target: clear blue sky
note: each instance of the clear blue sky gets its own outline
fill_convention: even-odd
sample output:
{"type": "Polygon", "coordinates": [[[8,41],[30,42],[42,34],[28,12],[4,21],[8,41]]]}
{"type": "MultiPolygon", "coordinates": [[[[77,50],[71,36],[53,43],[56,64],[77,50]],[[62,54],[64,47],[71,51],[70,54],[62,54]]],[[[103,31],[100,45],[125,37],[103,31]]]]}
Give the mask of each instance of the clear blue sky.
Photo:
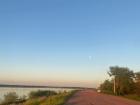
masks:
{"type": "Polygon", "coordinates": [[[1,0],[0,3],[0,83],[21,84],[53,85],[78,86],[85,86],[94,87],[101,83],[104,79],[108,78],[106,73],[109,69],[109,66],[119,65],[120,66],[126,66],[135,71],[140,71],[140,0],[1,0]]]}

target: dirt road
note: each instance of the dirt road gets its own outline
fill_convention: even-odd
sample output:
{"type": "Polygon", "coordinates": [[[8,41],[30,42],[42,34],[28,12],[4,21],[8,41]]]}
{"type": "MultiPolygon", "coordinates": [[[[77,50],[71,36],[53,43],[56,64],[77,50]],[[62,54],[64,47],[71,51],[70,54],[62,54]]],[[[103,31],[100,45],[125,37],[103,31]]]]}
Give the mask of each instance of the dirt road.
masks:
{"type": "Polygon", "coordinates": [[[67,105],[140,105],[140,102],[135,101],[127,99],[120,97],[108,95],[104,94],[98,93],[92,90],[85,90],[77,92],[71,99],[70,98],[66,104],[67,105]]]}

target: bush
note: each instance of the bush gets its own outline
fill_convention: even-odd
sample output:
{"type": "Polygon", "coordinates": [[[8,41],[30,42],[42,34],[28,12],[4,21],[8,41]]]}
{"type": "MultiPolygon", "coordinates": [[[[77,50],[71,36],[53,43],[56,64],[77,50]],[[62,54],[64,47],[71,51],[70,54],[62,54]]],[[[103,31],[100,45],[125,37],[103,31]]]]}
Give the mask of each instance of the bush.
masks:
{"type": "Polygon", "coordinates": [[[105,80],[103,84],[100,85],[100,88],[101,92],[111,94],[113,94],[113,85],[112,81],[106,80],[105,80]]]}
{"type": "Polygon", "coordinates": [[[46,97],[54,95],[58,94],[57,93],[53,91],[39,90],[38,91],[34,91],[30,92],[29,97],[30,98],[34,98],[46,96],[46,97]]]}
{"type": "Polygon", "coordinates": [[[15,103],[18,98],[18,95],[14,92],[9,92],[11,93],[6,93],[8,94],[4,95],[4,101],[1,103],[4,105],[15,103]]]}
{"type": "Polygon", "coordinates": [[[140,98],[140,81],[139,83],[135,83],[135,94],[137,94],[140,98]]]}

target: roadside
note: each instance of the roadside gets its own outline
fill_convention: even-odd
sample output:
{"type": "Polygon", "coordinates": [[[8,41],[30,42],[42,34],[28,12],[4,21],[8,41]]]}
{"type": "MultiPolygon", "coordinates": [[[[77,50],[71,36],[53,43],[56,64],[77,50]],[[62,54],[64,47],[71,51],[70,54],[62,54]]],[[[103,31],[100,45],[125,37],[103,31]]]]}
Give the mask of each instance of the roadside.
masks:
{"type": "Polygon", "coordinates": [[[109,95],[100,93],[95,92],[97,91],[89,90],[84,90],[82,91],[78,91],[73,97],[69,99],[65,105],[140,105],[140,102],[132,100],[127,99],[122,97],[109,95]]]}

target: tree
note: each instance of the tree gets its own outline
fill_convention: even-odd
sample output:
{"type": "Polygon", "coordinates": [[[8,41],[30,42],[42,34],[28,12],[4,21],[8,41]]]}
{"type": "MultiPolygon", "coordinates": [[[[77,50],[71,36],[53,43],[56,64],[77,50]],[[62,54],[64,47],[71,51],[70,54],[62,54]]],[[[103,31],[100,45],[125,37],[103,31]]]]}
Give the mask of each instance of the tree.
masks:
{"type": "Polygon", "coordinates": [[[100,85],[100,90],[105,93],[112,93],[113,89],[113,82],[108,80],[105,80],[103,84],[100,85]]]}
{"type": "Polygon", "coordinates": [[[113,82],[114,87],[114,91],[116,95],[122,95],[127,94],[131,92],[132,92],[133,88],[134,84],[133,86],[134,83],[133,78],[134,80],[134,75],[133,71],[129,70],[129,68],[124,67],[120,67],[116,66],[114,67],[110,67],[110,71],[108,73],[112,78],[113,76],[114,84],[113,82]]]}
{"type": "Polygon", "coordinates": [[[137,72],[136,74],[135,72],[136,82],[140,82],[140,72],[137,72]]]}
{"type": "Polygon", "coordinates": [[[140,72],[136,72],[138,73],[135,73],[135,81],[136,79],[135,88],[135,93],[140,96],[140,72]]]}

